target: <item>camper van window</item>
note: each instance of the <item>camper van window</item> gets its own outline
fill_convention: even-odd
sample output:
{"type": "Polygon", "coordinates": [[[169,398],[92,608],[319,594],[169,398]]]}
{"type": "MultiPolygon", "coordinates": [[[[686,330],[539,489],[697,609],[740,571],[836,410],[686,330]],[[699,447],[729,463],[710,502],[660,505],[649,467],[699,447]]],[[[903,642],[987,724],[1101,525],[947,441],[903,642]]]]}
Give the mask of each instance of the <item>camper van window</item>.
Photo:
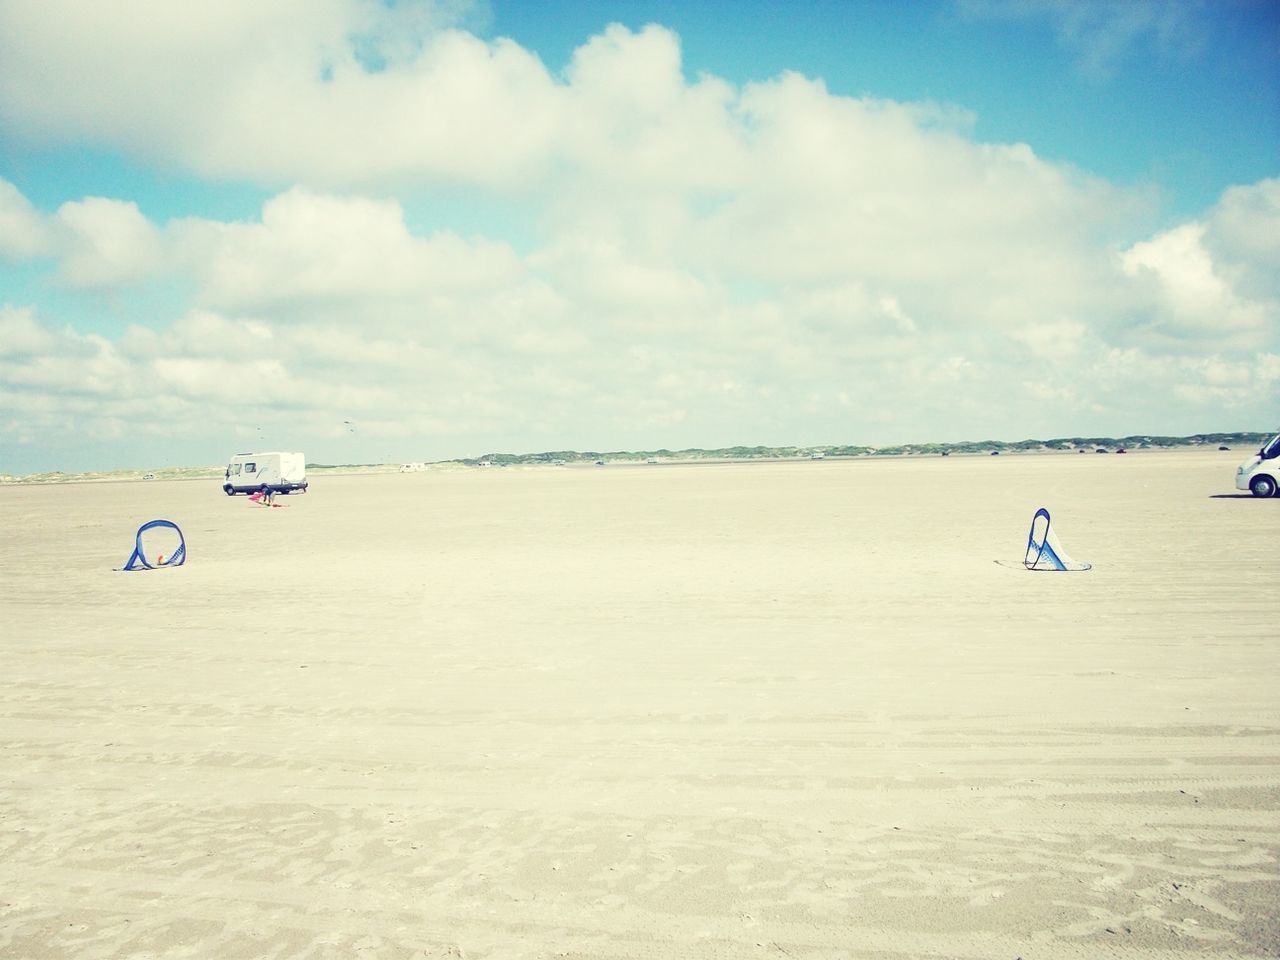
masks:
{"type": "Polygon", "coordinates": [[[241,470],[241,465],[237,463],[233,464],[229,472],[231,476],[232,475],[239,475],[241,470]]]}
{"type": "Polygon", "coordinates": [[[244,466],[245,473],[256,473],[256,462],[247,462],[244,466]]]}

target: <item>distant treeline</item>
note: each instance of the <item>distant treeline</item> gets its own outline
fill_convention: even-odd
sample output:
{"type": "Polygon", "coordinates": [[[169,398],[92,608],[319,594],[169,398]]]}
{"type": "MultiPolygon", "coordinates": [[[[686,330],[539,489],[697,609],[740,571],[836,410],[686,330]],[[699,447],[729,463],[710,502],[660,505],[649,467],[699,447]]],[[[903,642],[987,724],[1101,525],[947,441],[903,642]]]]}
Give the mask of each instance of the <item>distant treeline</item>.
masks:
{"type": "Polygon", "coordinates": [[[763,460],[823,457],[982,454],[1007,452],[1140,449],[1185,447],[1206,445],[1247,447],[1260,445],[1272,435],[1264,433],[1208,433],[1182,437],[1138,435],[1123,437],[1071,437],[1046,440],[1029,439],[1020,441],[983,440],[948,443],[925,443],[878,447],[859,445],[773,446],[738,446],[714,449],[693,448],[677,450],[663,449],[644,451],[579,451],[567,450],[525,454],[493,453],[449,462],[472,466],[487,465],[495,466],[569,463],[716,460],[763,460]]]}

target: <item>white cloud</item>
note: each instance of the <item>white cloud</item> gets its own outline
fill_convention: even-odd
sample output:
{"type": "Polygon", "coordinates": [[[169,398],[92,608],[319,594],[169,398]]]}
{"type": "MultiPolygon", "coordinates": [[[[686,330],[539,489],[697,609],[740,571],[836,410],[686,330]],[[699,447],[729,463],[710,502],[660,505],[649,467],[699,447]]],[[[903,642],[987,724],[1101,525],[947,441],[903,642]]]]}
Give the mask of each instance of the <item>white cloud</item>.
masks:
{"type": "Polygon", "coordinates": [[[871,277],[895,290],[919,291],[901,302],[919,325],[929,325],[933,313],[967,307],[970,318],[1005,328],[1024,321],[1026,308],[1016,293],[1034,286],[1041,309],[1072,310],[1101,285],[1112,266],[1098,255],[1098,241],[1119,235],[1140,211],[1138,202],[1114,189],[1039,160],[1026,146],[982,146],[953,130],[926,121],[915,106],[832,97],[820,84],[792,76],[745,89],[741,102],[751,140],[749,181],[687,232],[686,256],[719,271],[774,282],[823,282],[832,277],[871,277]]]}
{"type": "Polygon", "coordinates": [[[85,5],[71,0],[32,4],[8,0],[0,5],[0,114],[14,132],[52,140],[87,139],[167,164],[175,163],[204,174],[277,183],[304,179],[316,184],[354,184],[405,177],[515,183],[544,158],[558,125],[555,84],[537,58],[511,42],[486,43],[456,30],[439,30],[439,20],[369,0],[287,0],[269,5],[242,0],[194,7],[144,0],[85,5]]]}
{"type": "Polygon", "coordinates": [[[54,223],[62,234],[60,276],[75,286],[115,286],[133,282],[161,268],[163,249],[160,233],[134,203],[98,198],[88,198],[82,201],[64,203],[57,212],[54,223]]]}
{"type": "Polygon", "coordinates": [[[19,308],[7,305],[0,305],[0,358],[25,357],[36,357],[50,350],[57,343],[57,338],[39,323],[32,308],[19,308]]]}
{"type": "Polygon", "coordinates": [[[36,257],[50,252],[54,244],[50,228],[41,215],[13,184],[0,177],[0,258],[25,259],[36,257]]]}
{"type": "Polygon", "coordinates": [[[556,133],[577,173],[613,189],[638,190],[646,200],[654,193],[703,189],[719,192],[737,187],[745,158],[744,131],[734,115],[734,89],[716,78],[704,77],[690,85],[684,80],[678,39],[666,29],[651,25],[637,34],[615,24],[580,48],[569,65],[562,129],[556,133]]]}
{"type": "MultiPolygon", "coordinates": [[[[1034,433],[1029,421],[1051,432],[1082,417],[1108,417],[1157,429],[1171,416],[1217,419],[1223,410],[1266,411],[1277,394],[1276,301],[1247,298],[1232,280],[1262,273],[1271,261],[1263,207],[1241,208],[1252,192],[1232,192],[1204,218],[1133,245],[1117,259],[1090,245],[1085,231],[1049,242],[1031,233],[1025,240],[1100,278],[1079,292],[1032,269],[1023,279],[1007,268],[964,278],[940,254],[918,253],[911,232],[900,238],[872,219],[860,225],[915,264],[915,272],[888,269],[889,248],[819,268],[801,260],[776,263],[766,280],[744,290],[739,263],[681,262],[686,237],[675,233],[664,256],[651,237],[595,245],[580,231],[522,257],[503,244],[413,233],[397,203],[294,189],[267,201],[258,223],[182,220],[152,225],[128,204],[70,203],[48,218],[62,247],[56,269],[124,297],[148,276],[139,263],[196,292],[191,307],[166,324],[130,327],[115,338],[56,328],[27,307],[0,310],[0,394],[17,416],[0,426],[13,443],[80,431],[99,436],[165,435],[175,444],[200,435],[220,447],[252,421],[274,422],[322,447],[346,442],[342,420],[358,418],[362,437],[401,444],[406,455],[424,433],[456,446],[436,454],[579,445],[654,445],[803,440],[898,439],[1034,433]],[[1216,228],[1233,266],[1221,268],[1208,241],[1216,228]],[[158,236],[165,255],[126,256],[121,251],[150,249],[158,236]],[[1123,322],[1132,310],[1146,319],[1145,333],[1123,322]],[[900,433],[891,437],[865,437],[887,423],[900,433]],[[155,422],[155,398],[164,398],[165,418],[155,422]]],[[[741,241],[769,244],[767,227],[741,241]]]]}
{"type": "Polygon", "coordinates": [[[1024,326],[1014,334],[1014,339],[1025,344],[1035,357],[1046,360],[1059,360],[1077,357],[1089,332],[1084,324],[1076,320],[1064,319],[1053,321],[1034,321],[1024,326]]]}
{"type": "Polygon", "coordinates": [[[1280,329],[1280,305],[1275,301],[1252,300],[1241,295],[1228,280],[1205,244],[1206,226],[1200,223],[1188,223],[1133,246],[1122,254],[1120,260],[1123,270],[1132,277],[1149,280],[1154,283],[1159,310],[1152,324],[1153,330],[1166,336],[1201,339],[1242,349],[1259,348],[1273,344],[1280,329]]]}
{"type": "Polygon", "coordinates": [[[1232,187],[1225,192],[1220,203],[1211,211],[1207,220],[1204,241],[1220,270],[1237,288],[1240,296],[1272,299],[1280,299],[1280,200],[1280,179],[1267,179],[1252,185],[1232,187]]]}
{"type": "Polygon", "coordinates": [[[67,330],[57,335],[44,330],[50,348],[37,355],[0,358],[0,381],[8,386],[69,396],[76,399],[87,397],[103,398],[130,389],[130,366],[112,343],[97,335],[79,335],[67,330]]]}
{"type": "Polygon", "coordinates": [[[468,242],[446,232],[422,240],[409,234],[399,203],[319,194],[297,187],[270,200],[264,207],[260,224],[224,223],[194,219],[175,222],[168,231],[177,257],[196,280],[200,302],[219,308],[248,309],[272,305],[338,304],[423,296],[428,291],[439,297],[509,284],[523,269],[507,244],[482,241],[468,242]]]}
{"type": "MultiPolygon", "coordinates": [[[[935,439],[1063,431],[1101,420],[1156,431],[1173,422],[1216,422],[1222,408],[1270,418],[1276,397],[1280,182],[1237,186],[1198,220],[1152,235],[1146,198],[1042,159],[1028,145],[976,143],[971,118],[951,107],[833,96],[822,84],[792,73],[739,89],[714,78],[685,79],[677,40],[668,30],[611,28],[581,47],[562,77],[551,77],[529,52],[423,22],[398,35],[375,3],[231,4],[194,10],[162,4],[116,47],[88,40],[107,27],[100,7],[0,3],[0,37],[25,29],[23,50],[0,38],[0,111],[23,132],[124,144],[183,169],[286,183],[251,220],[183,217],[152,223],[131,200],[78,197],[45,214],[0,180],[0,254],[48,258],[50,275],[83,296],[81,314],[63,315],[67,303],[0,308],[0,401],[23,415],[0,424],[0,436],[23,440],[78,431],[191,438],[218,449],[248,424],[279,423],[322,448],[354,443],[341,423],[358,419],[362,438],[452,438],[446,450],[396,449],[406,459],[506,448],[935,439]],[[407,216],[402,185],[445,180],[534,226],[518,246],[497,231],[466,235],[407,216]],[[163,72],[170,89],[156,89],[153,76],[116,69],[133,60],[163,72]],[[109,308],[114,323],[97,327],[84,314],[109,308]]],[[[415,193],[419,205],[453,193],[415,193]]]]}

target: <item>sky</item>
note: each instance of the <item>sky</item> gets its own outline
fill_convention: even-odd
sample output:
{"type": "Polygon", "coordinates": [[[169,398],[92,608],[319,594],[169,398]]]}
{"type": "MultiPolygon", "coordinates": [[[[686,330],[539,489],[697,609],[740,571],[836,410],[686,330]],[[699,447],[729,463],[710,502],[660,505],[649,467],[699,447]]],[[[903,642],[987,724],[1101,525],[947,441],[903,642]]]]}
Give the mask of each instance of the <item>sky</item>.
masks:
{"type": "Polygon", "coordinates": [[[811,0],[803,5],[773,0],[228,0],[212,5],[143,0],[0,0],[0,475],[217,464],[238,450],[302,450],[313,464],[430,461],[503,452],[926,442],[1280,429],[1280,8],[1271,0],[811,0]]]}

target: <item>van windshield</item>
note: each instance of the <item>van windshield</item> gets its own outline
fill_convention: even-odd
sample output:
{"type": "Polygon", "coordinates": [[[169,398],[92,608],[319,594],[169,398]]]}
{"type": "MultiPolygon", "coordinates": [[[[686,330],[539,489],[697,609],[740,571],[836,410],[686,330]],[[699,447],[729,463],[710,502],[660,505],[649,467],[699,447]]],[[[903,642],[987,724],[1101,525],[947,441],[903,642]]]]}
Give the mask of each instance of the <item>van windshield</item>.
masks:
{"type": "Polygon", "coordinates": [[[1258,451],[1263,459],[1272,459],[1280,456],[1280,435],[1276,435],[1258,451]]]}

